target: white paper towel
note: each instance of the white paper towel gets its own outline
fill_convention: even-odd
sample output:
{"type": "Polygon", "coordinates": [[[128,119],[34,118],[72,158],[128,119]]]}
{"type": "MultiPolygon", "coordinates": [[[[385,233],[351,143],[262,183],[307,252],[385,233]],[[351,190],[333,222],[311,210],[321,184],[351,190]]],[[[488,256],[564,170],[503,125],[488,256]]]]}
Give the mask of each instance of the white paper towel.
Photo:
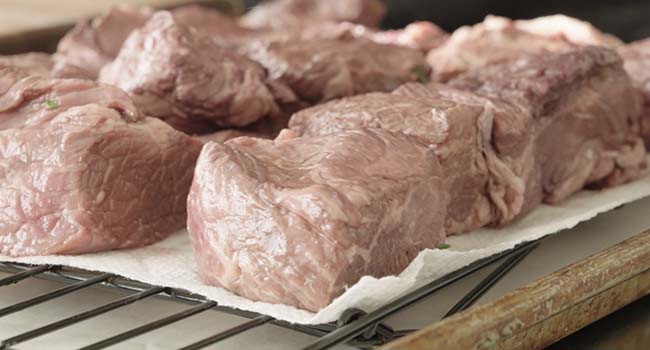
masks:
{"type": "Polygon", "coordinates": [[[72,266],[85,269],[113,273],[151,284],[184,289],[207,297],[223,305],[270,315],[278,319],[301,324],[316,324],[334,321],[347,308],[356,307],[369,311],[411,290],[480,259],[511,248],[522,242],[533,240],[574,226],[579,223],[618,206],[650,195],[650,174],[632,183],[602,191],[584,191],[574,196],[559,206],[542,205],[521,220],[502,229],[482,229],[466,235],[451,237],[448,242],[452,248],[445,250],[425,250],[398,276],[390,276],[382,278],[364,277],[328,306],[317,313],[301,310],[291,306],[256,302],[240,297],[220,288],[206,285],[200,282],[186,230],[180,232],[161,242],[145,248],[75,256],[52,256],[13,258],[0,255],[0,260],[39,264],[43,263],[72,266]]]}

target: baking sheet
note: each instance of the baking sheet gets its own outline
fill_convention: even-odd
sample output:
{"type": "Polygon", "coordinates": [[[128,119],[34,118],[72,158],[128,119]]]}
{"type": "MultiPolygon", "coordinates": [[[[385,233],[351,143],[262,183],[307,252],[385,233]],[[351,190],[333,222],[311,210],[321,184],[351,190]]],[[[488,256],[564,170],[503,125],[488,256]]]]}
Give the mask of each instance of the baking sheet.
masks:
{"type": "Polygon", "coordinates": [[[235,295],[223,289],[202,284],[198,278],[187,233],[183,230],[163,241],[145,248],[75,256],[54,256],[13,258],[0,255],[0,260],[39,264],[54,264],[67,265],[86,269],[113,273],[152,284],[185,289],[205,296],[223,305],[270,315],[278,319],[302,324],[316,324],[334,321],[347,308],[356,307],[369,311],[411,290],[480,259],[511,248],[522,242],[533,240],[572,227],[597,215],[625,204],[650,195],[650,174],[632,183],[602,191],[582,191],[559,206],[542,205],[520,221],[500,229],[482,229],[466,235],[449,238],[451,248],[446,250],[425,250],[398,276],[390,276],[382,278],[364,277],[328,306],[317,313],[301,310],[291,306],[256,302],[235,295]]]}

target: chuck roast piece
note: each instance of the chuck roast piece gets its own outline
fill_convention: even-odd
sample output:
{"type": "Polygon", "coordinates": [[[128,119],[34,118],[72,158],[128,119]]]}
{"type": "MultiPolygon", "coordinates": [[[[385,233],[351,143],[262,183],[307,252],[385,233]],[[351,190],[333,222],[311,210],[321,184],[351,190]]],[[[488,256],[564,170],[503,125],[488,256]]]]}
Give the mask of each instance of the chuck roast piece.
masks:
{"type": "Polygon", "coordinates": [[[430,51],[427,58],[429,63],[433,68],[433,79],[439,81],[446,81],[461,73],[488,65],[516,59],[526,55],[559,52],[572,49],[577,45],[596,45],[610,47],[618,47],[623,43],[613,36],[602,33],[588,23],[566,16],[557,15],[555,16],[541,17],[531,20],[511,20],[507,18],[494,16],[487,16],[483,22],[472,26],[465,26],[456,30],[444,44],[430,51]]]}
{"type": "Polygon", "coordinates": [[[200,143],[154,118],[141,117],[125,93],[114,87],[99,85],[90,81],[50,79],[22,75],[15,70],[5,69],[0,71],[0,161],[0,253],[15,256],[61,254],[77,254],[141,246],[155,242],[183,227],[186,215],[186,198],[191,182],[193,168],[200,149],[200,143]]]}
{"type": "Polygon", "coordinates": [[[644,147],[638,136],[639,101],[616,53],[608,49],[591,47],[572,51],[522,59],[512,63],[490,66],[474,73],[467,73],[450,82],[450,86],[436,84],[422,85],[412,83],[402,86],[391,94],[375,93],[337,100],[300,111],[292,116],[289,125],[296,133],[307,136],[334,134],[342,130],[373,127],[409,134],[434,147],[445,175],[446,187],[450,193],[446,226],[448,234],[460,233],[488,224],[505,224],[528,212],[541,202],[556,203],[586,186],[612,186],[636,178],[644,164],[644,147]]]}
{"type": "Polygon", "coordinates": [[[309,26],[317,26],[325,22],[351,22],[373,27],[378,26],[382,20],[386,11],[385,7],[380,0],[271,0],[256,6],[242,17],[241,23],[250,28],[261,28],[268,27],[281,30],[294,29],[303,29],[309,26]]]}
{"type": "Polygon", "coordinates": [[[450,199],[446,216],[446,234],[463,233],[495,222],[504,222],[518,214],[522,204],[515,194],[520,191],[521,181],[505,166],[492,146],[492,126],[495,115],[506,114],[512,121],[518,118],[517,111],[504,104],[498,106],[487,99],[474,94],[440,85],[427,86],[416,83],[408,83],[391,93],[371,93],[332,101],[303,110],[293,115],[288,126],[295,132],[308,137],[332,134],[348,129],[369,128],[380,128],[412,135],[434,148],[445,177],[445,188],[449,191],[450,199]]]}
{"type": "Polygon", "coordinates": [[[311,104],[340,97],[375,91],[390,91],[402,84],[427,76],[429,69],[421,52],[410,48],[375,43],[364,39],[347,37],[336,39],[259,41],[248,46],[246,50],[249,56],[267,69],[270,78],[290,87],[301,100],[311,104]]]}
{"type": "Polygon", "coordinates": [[[266,72],[261,66],[243,56],[219,46],[209,38],[177,22],[169,12],[162,11],[155,14],[147,24],[131,34],[114,62],[102,70],[100,80],[120,87],[130,95],[143,113],[163,119],[178,129],[193,133],[204,133],[219,126],[244,126],[270,114],[276,113],[278,108],[271,93],[266,84],[266,72]]]}
{"type": "Polygon", "coordinates": [[[147,7],[123,6],[113,6],[103,14],[95,18],[90,22],[80,22],[62,38],[58,45],[57,57],[67,63],[80,67],[89,73],[94,80],[97,76],[101,68],[112,61],[118,53],[123,43],[131,32],[145,23],[153,13],[152,9],[147,7]]]}
{"type": "Polygon", "coordinates": [[[629,75],[637,88],[643,96],[644,104],[644,108],[643,115],[641,119],[641,134],[644,139],[646,148],[650,150],[650,38],[628,44],[618,50],[624,60],[624,66],[629,75]]]}
{"type": "Polygon", "coordinates": [[[599,187],[616,185],[638,177],[644,164],[645,152],[642,140],[638,137],[641,102],[628,76],[623,69],[621,57],[608,48],[586,47],[566,52],[524,58],[514,62],[491,66],[458,77],[450,82],[450,86],[473,91],[482,96],[520,106],[528,110],[533,122],[526,129],[506,118],[495,118],[493,129],[493,145],[499,153],[509,152],[513,154],[509,161],[509,167],[518,171],[526,187],[523,213],[530,211],[538,202],[557,203],[586,186],[599,187]],[[513,157],[519,153],[527,153],[522,157],[513,157]],[[525,147],[518,139],[528,143],[525,147]]]}
{"type": "Polygon", "coordinates": [[[219,285],[247,298],[266,302],[287,304],[314,311],[321,309],[364,275],[383,276],[400,273],[422,249],[434,247],[445,239],[443,226],[447,194],[442,182],[439,166],[433,153],[426,145],[409,136],[377,129],[348,131],[323,137],[292,138],[291,131],[285,131],[275,141],[243,137],[230,140],[223,144],[211,142],[204,146],[196,168],[193,184],[188,199],[188,226],[201,276],[206,283],[219,285]]]}
{"type": "MultiPolygon", "coordinates": [[[[154,13],[154,10],[148,7],[141,7],[121,5],[111,7],[104,13],[95,18],[90,22],[80,22],[61,39],[55,59],[62,64],[81,67],[91,79],[96,79],[102,67],[113,61],[118,54],[123,44],[132,31],[144,25],[154,13]]],[[[236,19],[214,10],[196,5],[186,5],[173,10],[172,14],[178,22],[195,29],[205,35],[209,36],[219,44],[231,46],[237,46],[244,40],[268,34],[241,26],[236,19]]]]}

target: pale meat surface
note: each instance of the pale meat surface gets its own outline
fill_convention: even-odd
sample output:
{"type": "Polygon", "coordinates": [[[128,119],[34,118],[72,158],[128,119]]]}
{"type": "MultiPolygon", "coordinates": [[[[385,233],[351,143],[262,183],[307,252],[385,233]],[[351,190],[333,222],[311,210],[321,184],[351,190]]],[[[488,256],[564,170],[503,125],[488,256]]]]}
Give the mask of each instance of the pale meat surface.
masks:
{"type": "Polygon", "coordinates": [[[266,84],[266,72],[260,65],[235,52],[221,47],[209,38],[190,28],[178,23],[169,12],[162,11],[155,14],[145,26],[134,31],[128,39],[113,63],[102,70],[100,80],[120,87],[130,95],[143,113],[163,119],[176,128],[191,133],[203,133],[217,127],[247,125],[278,110],[274,97],[266,84]]]}
{"type": "Polygon", "coordinates": [[[301,30],[300,37],[306,39],[314,39],[351,37],[364,38],[379,43],[413,48],[425,52],[441,45],[447,40],[449,34],[432,22],[424,21],[416,21],[400,29],[384,30],[348,22],[334,22],[324,23],[316,27],[309,27],[301,30]]]}
{"type": "Polygon", "coordinates": [[[588,47],[567,52],[524,58],[515,62],[492,66],[460,76],[450,82],[450,86],[473,91],[482,96],[520,106],[526,109],[530,116],[530,127],[522,128],[508,119],[494,119],[494,146],[499,153],[510,152],[514,155],[525,151],[525,157],[513,157],[508,161],[510,169],[518,169],[518,175],[525,181],[524,214],[541,202],[558,203],[586,186],[605,187],[620,184],[637,178],[644,165],[645,147],[638,135],[641,103],[628,76],[623,70],[621,58],[612,49],[588,47]]]}
{"type": "MultiPolygon", "coordinates": [[[[92,79],[96,79],[102,67],[113,61],[118,54],[122,46],[132,31],[144,25],[154,13],[153,8],[123,5],[109,7],[105,12],[88,22],[84,21],[79,23],[62,38],[59,44],[56,56],[57,61],[84,68],[92,79]]],[[[177,21],[185,26],[191,27],[214,40],[219,44],[230,47],[235,47],[245,41],[262,36],[270,36],[269,32],[246,28],[239,24],[237,19],[210,8],[194,5],[185,5],[172,10],[172,14],[177,21]]]]}
{"type": "Polygon", "coordinates": [[[121,113],[126,120],[136,121],[140,116],[139,112],[125,93],[119,89],[114,87],[96,83],[90,80],[70,79],[48,79],[40,76],[34,75],[15,67],[0,67],[0,129],[20,128],[27,123],[43,123],[49,120],[66,109],[87,104],[94,104],[108,107],[121,113]]]}
{"type": "Polygon", "coordinates": [[[565,51],[581,45],[596,45],[610,47],[620,46],[621,41],[614,37],[603,33],[587,23],[573,18],[558,15],[537,18],[532,20],[512,20],[507,18],[495,16],[487,16],[483,22],[470,26],[465,26],[456,30],[445,43],[429,52],[427,59],[432,68],[432,78],[437,81],[446,81],[461,73],[489,65],[503,62],[519,58],[523,56],[565,51]]]}
{"type": "Polygon", "coordinates": [[[272,28],[281,30],[294,29],[303,29],[310,26],[317,26],[324,22],[350,22],[375,27],[379,25],[385,14],[385,7],[380,0],[330,0],[326,1],[316,0],[272,0],[258,5],[242,16],[241,23],[249,28],[272,28]]]}
{"type": "Polygon", "coordinates": [[[123,5],[109,8],[106,12],[89,22],[80,22],[61,39],[58,45],[57,52],[59,59],[75,66],[80,67],[89,73],[93,79],[97,77],[101,68],[112,61],[117,55],[122,45],[131,32],[145,23],[153,13],[153,9],[146,7],[140,7],[123,5]]]}
{"type": "Polygon", "coordinates": [[[446,218],[447,234],[463,233],[487,225],[506,222],[518,213],[522,204],[513,193],[520,192],[520,180],[502,162],[492,146],[492,126],[494,117],[516,119],[518,115],[516,110],[464,91],[437,84],[427,85],[408,83],[391,93],[372,93],[336,100],[300,111],[292,116],[289,127],[298,134],[308,136],[335,134],[343,130],[363,128],[380,128],[412,135],[431,146],[440,162],[450,197],[446,218]]]}
{"type": "Polygon", "coordinates": [[[290,87],[299,98],[309,104],[317,103],[335,98],[375,91],[390,91],[407,82],[416,80],[422,76],[428,74],[428,67],[422,53],[411,48],[380,44],[365,39],[346,37],[334,39],[308,40],[287,40],[261,41],[247,45],[247,55],[267,69],[270,79],[290,87]]]}
{"type": "Polygon", "coordinates": [[[643,96],[644,104],[644,108],[643,115],[641,119],[641,133],[646,145],[646,149],[650,149],[650,39],[644,39],[626,45],[620,48],[619,52],[622,56],[624,60],[624,66],[629,75],[637,88],[643,96]]]}
{"type": "Polygon", "coordinates": [[[61,254],[77,254],[143,246],[161,239],[183,227],[186,216],[186,197],[191,183],[193,166],[200,150],[200,143],[154,118],[142,118],[125,93],[114,87],[100,85],[87,80],[41,78],[10,69],[0,70],[0,191],[0,253],[15,256],[61,254]]]}
{"type": "Polygon", "coordinates": [[[379,127],[416,136],[434,147],[446,176],[451,197],[448,208],[447,229],[449,234],[460,233],[488,224],[505,224],[530,211],[541,202],[558,203],[586,186],[599,187],[613,186],[637,178],[644,165],[644,147],[638,136],[640,104],[630,80],[622,69],[621,60],[613,50],[592,47],[537,57],[528,57],[509,64],[496,65],[458,77],[450,82],[451,86],[407,84],[390,94],[368,94],[334,101],[300,111],[293,115],[288,126],[296,132],[306,136],[331,134],[348,129],[379,127]],[[470,110],[473,105],[476,111],[463,117],[462,109],[470,110]]]}
{"type": "Polygon", "coordinates": [[[545,16],[524,20],[515,20],[514,23],[517,28],[530,33],[548,37],[561,37],[570,42],[583,46],[590,45],[612,48],[622,47],[623,43],[619,38],[601,31],[588,22],[575,18],[559,14],[554,15],[545,16]]]}
{"type": "Polygon", "coordinates": [[[427,51],[439,46],[445,42],[450,35],[434,23],[426,21],[417,21],[407,25],[403,29],[389,30],[381,30],[376,32],[370,36],[371,40],[380,43],[390,44],[409,47],[423,51],[427,51]]]}
{"type": "Polygon", "coordinates": [[[267,30],[262,30],[247,28],[241,25],[236,17],[233,17],[216,10],[196,5],[185,5],[171,11],[175,20],[182,24],[193,28],[202,34],[208,36],[213,40],[223,46],[235,48],[245,42],[259,37],[280,35],[277,33],[270,32],[267,30]]]}
{"type": "Polygon", "coordinates": [[[444,240],[444,218],[447,193],[443,186],[439,166],[429,148],[415,139],[405,135],[378,129],[349,131],[324,137],[296,138],[287,130],[274,141],[244,137],[233,139],[223,144],[212,142],[204,146],[196,168],[193,184],[188,200],[188,227],[202,279],[207,283],[221,286],[247,298],[266,302],[287,304],[314,311],[321,309],[364,275],[380,277],[400,273],[422,249],[434,247],[444,240]]]}

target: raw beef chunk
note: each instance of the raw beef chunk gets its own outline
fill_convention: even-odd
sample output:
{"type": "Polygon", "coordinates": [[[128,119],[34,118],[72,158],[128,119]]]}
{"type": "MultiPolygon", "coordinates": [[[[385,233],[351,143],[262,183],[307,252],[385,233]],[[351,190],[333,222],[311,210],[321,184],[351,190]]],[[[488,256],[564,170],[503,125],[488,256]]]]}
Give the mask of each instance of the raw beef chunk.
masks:
{"type": "Polygon", "coordinates": [[[514,23],[515,28],[537,35],[549,37],[561,37],[570,42],[580,45],[591,45],[615,48],[623,45],[623,42],[615,36],[602,32],[588,22],[567,16],[563,15],[551,15],[525,20],[515,20],[514,23]]]}
{"type": "Polygon", "coordinates": [[[278,110],[274,98],[265,83],[266,73],[261,66],[243,56],[219,46],[209,38],[179,23],[167,12],[158,12],[143,27],[134,31],[128,39],[114,62],[102,71],[100,80],[116,85],[126,91],[144,114],[161,118],[180,130],[195,133],[203,133],[219,126],[244,126],[278,110]]]}
{"type": "Polygon", "coordinates": [[[637,178],[644,163],[645,148],[638,134],[641,103],[628,76],[623,69],[621,57],[608,48],[587,47],[566,52],[524,58],[514,62],[491,66],[458,77],[450,82],[451,86],[472,91],[485,97],[519,106],[527,110],[531,118],[531,124],[524,128],[507,118],[495,118],[493,133],[494,147],[500,154],[511,153],[510,168],[515,169],[526,185],[523,214],[543,200],[548,203],[556,203],[587,186],[611,186],[637,178]],[[525,157],[514,157],[521,152],[527,153],[525,157]]]}
{"type": "Polygon", "coordinates": [[[411,137],[378,129],[348,131],[323,137],[293,138],[290,131],[285,131],[275,141],[243,137],[233,139],[222,144],[212,142],[204,146],[196,168],[194,180],[188,200],[188,226],[201,276],[205,282],[222,286],[240,295],[259,301],[288,304],[314,311],[325,306],[364,275],[383,276],[400,273],[422,249],[434,247],[445,239],[443,226],[447,193],[443,186],[439,166],[431,150],[424,144],[411,137]]]}
{"type": "Polygon", "coordinates": [[[123,43],[133,30],[143,25],[152,14],[153,10],[147,7],[116,6],[110,8],[107,12],[97,17],[90,22],[80,22],[60,40],[56,54],[60,59],[70,64],[80,67],[96,78],[101,68],[112,61],[118,53],[123,43]]]}
{"type": "Polygon", "coordinates": [[[593,47],[538,57],[530,57],[507,64],[496,65],[463,75],[450,82],[451,87],[437,84],[422,85],[413,83],[404,85],[391,94],[375,93],[337,100],[300,111],[293,115],[288,126],[298,134],[308,136],[333,134],[342,130],[373,127],[411,134],[436,149],[450,194],[446,226],[448,234],[462,233],[487,224],[505,224],[528,212],[541,202],[556,203],[587,186],[611,186],[636,178],[644,164],[644,147],[638,136],[639,101],[630,81],[622,69],[620,58],[612,50],[593,47]]]}
{"type": "MultiPolygon", "coordinates": [[[[153,9],[146,7],[125,6],[111,6],[107,11],[94,19],[89,23],[85,21],[78,24],[60,41],[56,56],[57,61],[80,67],[85,70],[92,79],[96,79],[102,67],[113,61],[119,52],[123,44],[132,31],[144,25],[154,13],[153,9]]],[[[235,18],[230,17],[215,10],[195,5],[186,5],[173,10],[172,14],[179,23],[191,27],[221,44],[231,46],[235,46],[246,39],[268,34],[241,26],[235,18]]]]}
{"type": "Polygon", "coordinates": [[[433,79],[439,81],[446,81],[458,74],[488,65],[519,58],[525,55],[565,51],[571,49],[577,45],[596,45],[614,47],[620,45],[621,41],[612,36],[602,33],[589,24],[569,17],[559,15],[538,18],[531,20],[512,20],[503,17],[489,16],[481,23],[471,26],[465,26],[457,29],[445,43],[429,52],[428,61],[433,68],[433,79]]]}
{"type": "Polygon", "coordinates": [[[416,83],[408,83],[391,93],[371,93],[332,101],[303,110],[292,116],[289,125],[294,132],[307,137],[332,134],[348,129],[369,128],[380,128],[412,135],[434,148],[444,174],[445,186],[450,194],[446,223],[447,234],[463,233],[486,225],[507,220],[515,216],[521,208],[521,202],[512,202],[512,193],[518,191],[520,180],[508,171],[492,147],[492,124],[496,114],[515,114],[514,110],[504,105],[500,108],[490,101],[470,93],[440,85],[424,85],[416,83]]]}
{"type": "Polygon", "coordinates": [[[645,142],[646,148],[650,150],[650,39],[646,39],[631,43],[619,49],[619,52],[622,56],[624,60],[624,66],[629,75],[637,88],[643,96],[644,104],[644,108],[643,115],[641,119],[641,134],[645,142]]]}
{"type": "Polygon", "coordinates": [[[289,86],[300,99],[309,103],[315,103],[335,98],[375,91],[390,91],[402,84],[428,75],[428,67],[423,56],[418,50],[390,45],[378,44],[368,40],[347,37],[338,39],[261,41],[250,45],[247,50],[249,57],[263,65],[269,73],[269,78],[289,86]]]}
{"type": "Polygon", "coordinates": [[[12,69],[1,69],[0,74],[0,191],[0,253],[14,256],[60,254],[77,254],[141,246],[155,242],[183,227],[186,215],[186,198],[191,182],[193,167],[200,148],[199,142],[173,129],[157,119],[141,117],[125,93],[116,88],[82,80],[47,79],[23,75],[12,69]]]}

